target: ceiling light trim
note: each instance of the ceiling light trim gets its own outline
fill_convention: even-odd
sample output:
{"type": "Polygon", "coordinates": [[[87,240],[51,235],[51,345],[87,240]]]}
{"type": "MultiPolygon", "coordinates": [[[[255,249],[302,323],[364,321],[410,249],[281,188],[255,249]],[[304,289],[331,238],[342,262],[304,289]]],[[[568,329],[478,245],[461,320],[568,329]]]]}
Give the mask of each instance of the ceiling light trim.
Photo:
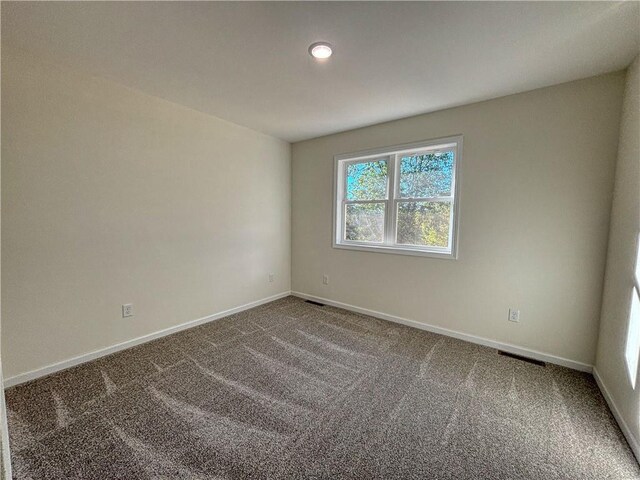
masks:
{"type": "Polygon", "coordinates": [[[333,46],[327,42],[321,41],[320,42],[316,42],[310,45],[308,51],[311,56],[318,60],[325,60],[332,56],[333,50],[333,46]]]}

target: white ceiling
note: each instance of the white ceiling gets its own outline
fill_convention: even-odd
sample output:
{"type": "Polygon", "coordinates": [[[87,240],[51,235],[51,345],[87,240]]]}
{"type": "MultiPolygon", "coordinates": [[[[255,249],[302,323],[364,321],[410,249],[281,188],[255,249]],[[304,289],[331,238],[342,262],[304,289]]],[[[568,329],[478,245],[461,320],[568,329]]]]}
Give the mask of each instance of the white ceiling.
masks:
{"type": "Polygon", "coordinates": [[[453,3],[435,2],[266,2],[262,3],[162,2],[76,2],[2,3],[2,43],[52,60],[289,141],[296,141],[426,112],[546,86],[625,68],[640,50],[640,2],[453,3]],[[308,45],[323,39],[335,45],[334,57],[319,65],[307,53],[308,45]]]}

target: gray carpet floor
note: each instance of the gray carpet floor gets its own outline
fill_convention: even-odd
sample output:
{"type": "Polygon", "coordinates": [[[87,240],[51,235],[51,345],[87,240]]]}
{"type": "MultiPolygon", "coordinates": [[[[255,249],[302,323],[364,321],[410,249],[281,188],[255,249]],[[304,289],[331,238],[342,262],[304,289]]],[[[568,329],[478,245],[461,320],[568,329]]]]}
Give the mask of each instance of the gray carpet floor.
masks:
{"type": "Polygon", "coordinates": [[[495,350],[326,306],[315,306],[293,296],[91,362],[8,390],[7,399],[15,479],[458,479],[640,479],[640,470],[591,375],[549,365],[542,367],[497,354],[495,350]]]}

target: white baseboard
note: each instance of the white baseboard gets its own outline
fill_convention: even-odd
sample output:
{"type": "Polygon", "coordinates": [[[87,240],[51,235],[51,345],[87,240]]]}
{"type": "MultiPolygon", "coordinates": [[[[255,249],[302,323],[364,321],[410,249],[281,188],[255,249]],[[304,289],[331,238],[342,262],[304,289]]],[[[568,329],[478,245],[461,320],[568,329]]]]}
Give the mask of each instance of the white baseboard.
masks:
{"type": "Polygon", "coordinates": [[[402,324],[423,330],[451,337],[511,353],[558,365],[585,372],[592,373],[592,365],[557,356],[547,353],[489,339],[444,328],[364,308],[300,292],[292,291],[291,294],[304,299],[316,301],[325,304],[389,321],[402,324]]]}
{"type": "Polygon", "coordinates": [[[8,424],[5,403],[4,391],[2,387],[4,384],[1,364],[0,367],[0,454],[1,458],[0,463],[0,480],[12,480],[12,469],[10,447],[9,441],[8,424]]]}
{"type": "Polygon", "coordinates": [[[636,460],[640,462],[640,443],[633,434],[622,416],[614,400],[595,366],[593,369],[593,375],[599,388],[603,395],[613,415],[621,429],[628,443],[636,458],[636,460]]]}
{"type": "Polygon", "coordinates": [[[592,366],[587,364],[556,356],[546,353],[496,341],[400,317],[299,292],[291,292],[287,291],[233,308],[133,339],[37,369],[10,377],[4,379],[4,387],[8,388],[68,368],[174,333],[246,310],[290,295],[319,302],[348,310],[439,334],[456,338],[474,343],[547,362],[586,372],[592,373],[592,366]]]}
{"type": "Polygon", "coordinates": [[[141,344],[187,329],[206,323],[271,302],[284,297],[291,295],[291,291],[287,291],[278,294],[210,315],[139,337],[108,347],[94,351],[53,364],[4,379],[4,389],[23,383],[102,357],[141,344]]]}

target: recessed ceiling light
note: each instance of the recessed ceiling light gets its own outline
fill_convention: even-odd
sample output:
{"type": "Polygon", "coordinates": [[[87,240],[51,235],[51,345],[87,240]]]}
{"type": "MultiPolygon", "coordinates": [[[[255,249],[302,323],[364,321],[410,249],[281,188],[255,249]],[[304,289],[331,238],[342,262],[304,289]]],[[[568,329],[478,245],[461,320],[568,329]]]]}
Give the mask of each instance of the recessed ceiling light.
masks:
{"type": "Polygon", "coordinates": [[[332,54],[332,48],[330,44],[326,42],[317,42],[310,45],[309,50],[310,55],[317,59],[324,59],[329,58],[332,54]]]}

